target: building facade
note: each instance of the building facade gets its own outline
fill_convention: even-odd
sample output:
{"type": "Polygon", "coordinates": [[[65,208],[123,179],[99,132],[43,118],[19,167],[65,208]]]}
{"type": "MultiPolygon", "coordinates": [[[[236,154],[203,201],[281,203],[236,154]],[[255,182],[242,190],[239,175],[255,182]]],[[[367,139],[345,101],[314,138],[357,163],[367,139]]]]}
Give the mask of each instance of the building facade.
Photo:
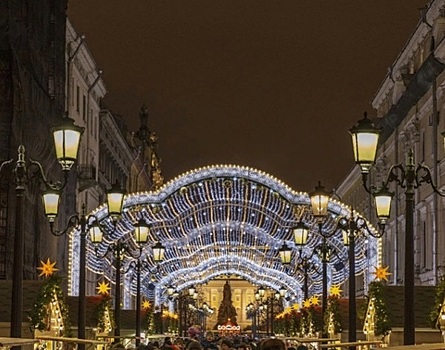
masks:
{"type": "MultiPolygon", "coordinates": [[[[413,150],[416,165],[421,163],[427,166],[431,172],[432,179],[438,190],[445,190],[445,157],[442,133],[445,129],[445,108],[444,99],[445,77],[445,0],[433,0],[422,11],[420,20],[406,44],[391,67],[372,100],[375,118],[374,123],[382,128],[376,162],[370,174],[370,183],[381,185],[393,165],[406,163],[409,150],[413,150]]],[[[423,183],[415,190],[414,231],[415,283],[419,285],[434,285],[444,276],[445,267],[445,199],[434,192],[431,184],[423,183]]],[[[391,217],[386,225],[381,244],[384,265],[390,267],[389,284],[404,284],[405,208],[405,195],[403,186],[393,186],[394,194],[391,217]]],[[[377,223],[372,197],[364,190],[359,168],[355,167],[338,188],[338,193],[344,202],[354,207],[373,223],[377,223]]]]}
{"type": "MultiPolygon", "coordinates": [[[[14,238],[16,229],[16,200],[15,183],[12,171],[18,156],[18,146],[22,144],[25,148],[25,160],[33,159],[40,162],[49,181],[57,181],[63,178],[61,169],[56,159],[51,132],[51,128],[65,116],[65,68],[64,51],[67,1],[45,0],[39,2],[39,6],[32,6],[26,1],[1,1],[0,7],[0,161],[13,160],[11,166],[2,168],[0,184],[0,279],[13,279],[14,238]]],[[[44,215],[40,197],[41,193],[38,180],[30,177],[25,185],[23,221],[24,229],[24,280],[36,279],[38,274],[37,267],[41,260],[57,255],[59,243],[50,233],[48,223],[44,215]]],[[[71,193],[75,193],[71,182],[64,191],[71,193]]],[[[36,167],[28,167],[28,171],[33,173],[36,167]]],[[[67,205],[71,207],[73,202],[68,200],[67,205]]]]}
{"type": "MultiPolygon", "coordinates": [[[[99,69],[88,47],[84,36],[76,32],[69,20],[67,20],[66,41],[66,107],[69,115],[77,125],[84,127],[84,132],[81,139],[77,168],[76,189],[76,212],[80,214],[84,205],[87,215],[106,201],[106,190],[117,184],[128,193],[138,191],[149,190],[151,186],[150,170],[150,159],[141,154],[140,145],[133,142],[134,134],[128,130],[123,117],[103,107],[102,100],[107,93],[106,88],[99,69]]],[[[64,271],[68,271],[77,252],[74,243],[78,237],[64,237],[64,251],[68,259],[63,259],[64,271]]],[[[87,295],[96,295],[96,281],[101,277],[91,271],[87,271],[87,280],[86,291],[87,295]]],[[[112,257],[103,260],[103,274],[113,276],[112,257]]],[[[70,281],[68,288],[69,294],[77,295],[78,281],[70,281]]],[[[123,293],[127,300],[124,304],[129,305],[131,298],[128,293],[123,293]]],[[[148,138],[152,135],[148,131],[148,138]]]]}

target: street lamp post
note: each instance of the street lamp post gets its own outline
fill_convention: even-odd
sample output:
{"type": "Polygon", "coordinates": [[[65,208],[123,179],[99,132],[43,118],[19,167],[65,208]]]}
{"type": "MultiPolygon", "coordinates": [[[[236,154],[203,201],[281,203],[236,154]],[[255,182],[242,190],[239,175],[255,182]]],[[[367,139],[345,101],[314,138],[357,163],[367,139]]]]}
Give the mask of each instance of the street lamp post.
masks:
{"type": "MultiPolygon", "coordinates": [[[[299,221],[296,227],[293,228],[294,242],[297,247],[300,247],[299,253],[299,257],[301,257],[302,251],[301,247],[306,244],[309,232],[308,228],[306,226],[303,222],[299,221]]],[[[309,269],[313,266],[310,262],[310,257],[303,257],[299,268],[304,274],[304,287],[303,285],[304,300],[308,300],[308,275],[309,269]]],[[[284,265],[290,265],[292,258],[292,249],[285,242],[279,251],[281,260],[284,265]]],[[[283,297],[282,290],[287,291],[283,289],[279,291],[281,297],[283,297]]]]}
{"type": "MultiPolygon", "coordinates": [[[[11,314],[10,337],[21,338],[23,303],[23,276],[24,254],[24,199],[25,191],[28,179],[36,175],[46,188],[61,190],[65,186],[69,171],[76,160],[79,146],[80,138],[83,128],[76,126],[70,118],[64,118],[59,126],[52,129],[56,152],[56,156],[62,167],[64,175],[64,182],[53,184],[47,180],[41,164],[37,161],[29,160],[29,164],[25,159],[25,148],[22,144],[18,148],[18,155],[15,167],[12,171],[16,187],[15,223],[14,244],[13,275],[11,303],[11,314]]],[[[11,164],[12,160],[1,163],[0,168],[0,173],[4,166],[11,164]]]]}
{"type": "Polygon", "coordinates": [[[358,121],[358,124],[350,129],[350,133],[352,137],[353,149],[355,161],[360,167],[362,176],[363,188],[374,197],[378,217],[381,225],[385,225],[390,215],[391,202],[394,194],[387,189],[389,184],[394,182],[405,190],[405,263],[404,286],[404,345],[415,345],[414,298],[414,224],[414,201],[415,189],[419,188],[424,182],[430,184],[434,192],[441,196],[445,196],[445,193],[439,191],[434,183],[429,169],[424,165],[420,164],[416,166],[414,160],[414,154],[411,148],[408,152],[405,165],[400,163],[392,166],[389,171],[386,179],[379,188],[373,185],[368,185],[368,177],[370,170],[375,163],[380,131],[364,113],[364,118],[358,121]]]}
{"type": "Polygon", "coordinates": [[[261,295],[263,292],[260,293],[260,289],[262,291],[265,289],[261,286],[256,292],[254,296],[255,298],[255,304],[252,304],[251,307],[253,318],[253,334],[254,338],[256,338],[260,329],[260,314],[259,316],[260,311],[260,307],[261,299],[262,299],[261,295]]]}
{"type": "MultiPolygon", "coordinates": [[[[85,206],[83,203],[80,215],[74,214],[69,217],[66,227],[62,230],[58,230],[53,227],[58,214],[60,194],[57,190],[52,189],[47,191],[43,194],[43,198],[45,213],[49,223],[51,233],[56,236],[61,236],[67,233],[70,228],[80,225],[80,236],[79,259],[79,280],[78,303],[78,339],[86,339],[86,320],[85,316],[86,312],[86,242],[87,226],[92,226],[93,223],[98,225],[98,220],[96,216],[90,214],[86,217],[85,206]]],[[[109,206],[112,205],[112,198],[119,197],[120,192],[116,193],[112,188],[107,194],[107,202],[109,206]]],[[[79,344],[79,348],[82,350],[85,348],[85,344],[79,344]]],[[[114,215],[111,211],[109,215],[114,215]]]]}
{"type": "MultiPolygon", "coordinates": [[[[335,230],[342,229],[343,235],[343,241],[346,247],[348,245],[349,273],[349,286],[348,290],[349,294],[349,323],[348,338],[349,342],[356,342],[356,323],[357,319],[356,300],[356,291],[355,268],[355,240],[359,233],[365,231],[371,236],[375,238],[381,238],[385,231],[383,230],[376,234],[371,231],[367,225],[366,220],[354,214],[353,210],[350,217],[340,217],[337,222],[337,226],[335,230]]],[[[355,346],[350,348],[351,350],[355,350],[355,346]]]]}
{"type": "MultiPolygon", "coordinates": [[[[136,264],[137,272],[137,281],[136,304],[136,347],[140,345],[141,327],[141,273],[142,263],[140,259],[142,252],[141,250],[137,260],[137,266],[136,264]]],[[[148,228],[144,221],[140,221],[138,225],[135,229],[135,240],[138,245],[143,244],[147,242],[148,236],[148,228]]],[[[163,261],[164,257],[165,248],[159,242],[154,246],[152,247],[153,255],[153,259],[155,263],[159,263],[163,261]]]]}
{"type": "Polygon", "coordinates": [[[123,256],[122,247],[123,247],[122,243],[119,239],[116,244],[112,250],[115,260],[115,269],[116,273],[115,282],[115,301],[114,314],[116,327],[114,331],[114,336],[120,336],[121,320],[121,273],[120,268],[121,270],[121,264],[123,256]]]}
{"type": "Polygon", "coordinates": [[[271,320],[271,336],[274,336],[275,320],[275,316],[274,311],[275,313],[274,307],[274,303],[277,302],[277,306],[278,306],[278,302],[281,298],[283,292],[285,295],[285,290],[284,292],[278,291],[276,291],[274,295],[274,296],[271,297],[271,314],[270,312],[271,320]]]}
{"type": "Polygon", "coordinates": [[[139,258],[137,260],[137,281],[136,308],[136,340],[135,342],[136,348],[140,345],[141,327],[141,295],[140,291],[141,285],[141,262],[139,258]]]}
{"type": "MultiPolygon", "coordinates": [[[[121,265],[123,257],[125,251],[128,251],[128,246],[119,239],[115,243],[111,243],[103,255],[99,256],[99,258],[103,258],[110,252],[112,252],[114,259],[116,273],[115,282],[115,303],[114,314],[116,329],[115,327],[114,334],[116,337],[120,336],[120,321],[121,309],[120,305],[121,299],[121,265]]],[[[108,212],[113,220],[113,224],[116,225],[117,220],[121,215],[125,193],[124,192],[117,183],[112,186],[111,190],[107,191],[107,198],[108,212]]],[[[102,242],[103,238],[103,234],[102,229],[98,222],[96,221],[90,230],[91,238],[91,242],[96,245],[96,246],[102,242]]]]}
{"type": "Polygon", "coordinates": [[[304,300],[308,300],[309,296],[309,280],[308,282],[309,274],[309,270],[315,266],[311,263],[309,258],[303,257],[302,260],[301,264],[301,268],[303,272],[304,278],[304,300]]]}
{"type": "MultiPolygon", "coordinates": [[[[126,244],[119,239],[115,243],[111,243],[108,247],[106,252],[98,258],[104,258],[107,254],[111,252],[114,258],[115,276],[114,315],[115,327],[114,332],[114,336],[118,337],[120,336],[121,322],[121,265],[124,253],[128,248],[126,244]]],[[[98,241],[93,243],[99,243],[98,241]]]]}
{"type": "Polygon", "coordinates": [[[252,320],[252,325],[251,329],[252,333],[252,338],[255,338],[255,317],[254,312],[255,307],[254,307],[253,303],[249,303],[246,307],[246,314],[247,318],[251,318],[252,320]]]}
{"type": "Polygon", "coordinates": [[[329,247],[326,240],[326,237],[323,236],[323,240],[321,246],[320,245],[320,250],[322,258],[322,316],[321,323],[322,333],[322,337],[325,338],[327,337],[327,334],[325,330],[325,317],[327,306],[327,265],[328,259],[329,247]]]}
{"type": "Polygon", "coordinates": [[[184,337],[188,334],[186,334],[187,327],[187,314],[186,305],[188,305],[187,296],[183,293],[177,297],[177,303],[179,314],[179,332],[180,336],[184,337]]]}
{"type": "MultiPolygon", "coordinates": [[[[149,230],[147,224],[142,219],[135,227],[135,234],[134,236],[136,244],[139,246],[139,254],[136,256],[131,255],[135,260],[132,261],[129,266],[128,269],[136,267],[136,333],[136,342],[135,340],[136,346],[140,346],[141,326],[141,271],[143,264],[141,261],[143,245],[147,243],[148,236],[149,230]]],[[[156,264],[157,263],[163,260],[163,255],[156,251],[157,245],[151,248],[156,253],[153,253],[153,258],[156,264]],[[162,256],[161,260],[156,260],[161,254],[162,256]]],[[[161,246],[163,250],[165,248],[161,246]]]]}
{"type": "MultiPolygon", "coordinates": [[[[348,240],[349,248],[348,252],[349,264],[349,312],[348,316],[349,318],[348,341],[351,342],[356,342],[356,330],[357,332],[356,323],[357,318],[356,309],[356,290],[355,267],[355,231],[353,225],[355,226],[356,221],[351,221],[349,226],[348,233],[348,240]]],[[[351,350],[355,350],[355,345],[349,349],[351,350]]]]}
{"type": "Polygon", "coordinates": [[[272,295],[265,298],[261,298],[262,290],[265,291],[263,287],[260,287],[257,292],[259,298],[256,300],[262,301],[259,307],[256,309],[251,302],[246,309],[246,310],[253,318],[256,312],[257,311],[265,311],[265,332],[270,336],[272,336],[274,332],[274,304],[275,300],[280,300],[281,297],[285,295],[286,289],[283,288],[278,291],[272,295]]]}
{"type": "MultiPolygon", "coordinates": [[[[323,326],[324,328],[324,318],[327,302],[327,263],[330,252],[330,248],[327,243],[326,239],[334,234],[340,228],[343,233],[343,243],[350,248],[348,249],[349,269],[349,334],[348,338],[349,342],[356,342],[356,322],[357,318],[356,311],[356,296],[355,273],[355,240],[356,236],[361,230],[365,230],[370,235],[378,239],[383,235],[384,229],[378,234],[374,234],[368,227],[365,219],[358,216],[354,216],[354,212],[348,217],[343,216],[338,218],[336,228],[329,234],[321,232],[321,220],[327,216],[327,207],[328,201],[315,198],[322,195],[329,197],[329,193],[325,192],[323,187],[319,184],[315,191],[311,195],[311,202],[316,204],[319,209],[313,207],[314,215],[319,219],[319,230],[323,237],[323,241],[321,247],[321,251],[323,267],[322,269],[323,291],[322,302],[323,326]]],[[[355,346],[349,348],[354,350],[355,346]]]]}
{"type": "Polygon", "coordinates": [[[322,229],[322,225],[323,219],[327,216],[328,204],[330,196],[330,193],[325,190],[324,186],[319,182],[314,191],[309,194],[310,198],[313,215],[317,220],[319,234],[322,236],[322,243],[318,247],[318,252],[321,256],[322,262],[322,316],[321,321],[322,333],[322,337],[326,339],[327,335],[325,328],[325,317],[327,306],[327,264],[331,249],[327,242],[327,238],[331,237],[335,232],[335,231],[330,234],[326,234],[322,229]]]}
{"type": "MultiPolygon", "coordinates": [[[[86,339],[86,301],[85,299],[86,289],[85,285],[86,281],[86,238],[87,226],[91,219],[93,220],[97,220],[95,216],[91,215],[87,217],[85,211],[85,205],[83,204],[80,216],[76,214],[72,215],[68,220],[68,223],[65,229],[59,230],[54,229],[54,222],[57,212],[58,204],[55,206],[56,210],[48,210],[51,206],[45,204],[45,212],[50,224],[50,230],[53,235],[57,236],[61,236],[67,233],[69,229],[75,227],[76,225],[80,225],[80,238],[79,261],[79,280],[78,303],[78,339],[86,339]]],[[[47,196],[54,196],[48,193],[44,195],[44,202],[46,203],[51,199],[47,196]]],[[[79,344],[79,349],[82,350],[85,348],[85,344],[79,344]]],[[[54,201],[58,203],[58,199],[54,201]]]]}

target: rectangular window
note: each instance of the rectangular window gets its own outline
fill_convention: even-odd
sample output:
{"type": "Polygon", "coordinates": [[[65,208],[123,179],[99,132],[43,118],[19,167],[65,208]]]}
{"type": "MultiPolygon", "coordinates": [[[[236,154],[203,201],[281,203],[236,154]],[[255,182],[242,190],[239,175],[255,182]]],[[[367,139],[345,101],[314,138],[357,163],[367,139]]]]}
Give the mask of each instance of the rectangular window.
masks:
{"type": "Polygon", "coordinates": [[[77,112],[80,112],[80,88],[77,84],[76,91],[76,108],[77,112]]]}
{"type": "Polygon", "coordinates": [[[75,85],[73,80],[72,79],[70,86],[70,95],[69,97],[71,101],[69,102],[71,102],[71,106],[74,106],[75,101],[74,98],[74,87],[75,85]]]}
{"type": "Polygon", "coordinates": [[[83,120],[86,121],[87,108],[86,105],[86,97],[87,96],[83,95],[83,120]]]}
{"type": "Polygon", "coordinates": [[[421,231],[422,239],[422,253],[423,257],[422,262],[422,267],[426,268],[427,266],[427,254],[428,248],[427,250],[428,242],[427,235],[426,222],[422,222],[421,224],[422,226],[421,227],[422,233],[421,231]]]}

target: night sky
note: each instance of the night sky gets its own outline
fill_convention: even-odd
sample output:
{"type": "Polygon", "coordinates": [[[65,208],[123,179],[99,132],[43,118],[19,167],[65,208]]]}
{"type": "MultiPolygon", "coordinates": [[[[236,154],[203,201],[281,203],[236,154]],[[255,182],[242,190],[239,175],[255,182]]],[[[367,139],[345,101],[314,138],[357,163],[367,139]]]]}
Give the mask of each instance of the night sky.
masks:
{"type": "Polygon", "coordinates": [[[103,76],[108,92],[105,102],[111,110],[124,116],[129,127],[134,130],[139,126],[138,114],[142,103],[150,107],[149,128],[159,136],[158,152],[162,160],[162,169],[166,182],[194,168],[217,164],[234,164],[252,167],[270,174],[299,191],[311,191],[319,179],[329,189],[336,187],[347,175],[354,164],[348,130],[367,110],[370,115],[374,114],[370,103],[386,74],[414,30],[420,18],[419,8],[427,4],[427,0],[206,0],[71,0],[68,5],[68,16],[78,32],[86,35],[86,42],[103,76]]]}

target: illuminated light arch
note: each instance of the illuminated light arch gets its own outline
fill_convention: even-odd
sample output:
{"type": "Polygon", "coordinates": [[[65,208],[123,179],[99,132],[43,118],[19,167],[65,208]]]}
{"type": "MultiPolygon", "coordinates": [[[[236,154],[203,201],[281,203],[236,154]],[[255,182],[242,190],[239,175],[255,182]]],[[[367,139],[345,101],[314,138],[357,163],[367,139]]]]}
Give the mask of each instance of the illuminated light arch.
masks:
{"type": "MultiPolygon", "coordinates": [[[[321,243],[318,227],[309,208],[310,200],[307,193],[295,191],[282,182],[260,171],[245,167],[219,165],[190,171],[169,182],[157,191],[132,194],[126,197],[122,217],[115,226],[108,217],[106,206],[101,206],[93,213],[101,222],[106,231],[106,240],[98,247],[98,253],[103,254],[111,242],[122,239],[135,254],[139,250],[132,237],[134,227],[140,219],[145,220],[150,228],[149,241],[143,250],[142,257],[149,265],[142,270],[142,293],[148,294],[150,274],[157,268],[160,276],[156,282],[157,291],[164,291],[167,284],[175,284],[175,278],[185,274],[192,279],[204,280],[229,272],[244,277],[251,275],[249,279],[253,283],[264,284],[276,289],[291,286],[289,293],[292,297],[300,297],[303,280],[302,272],[298,270],[298,259],[294,258],[290,266],[284,267],[280,261],[278,251],[285,241],[293,250],[296,257],[300,250],[293,242],[292,229],[300,219],[311,227],[308,243],[301,251],[302,256],[310,256],[314,248],[321,243]],[[166,247],[165,261],[156,267],[152,259],[151,246],[159,241],[166,247]]],[[[343,244],[340,229],[328,241],[336,253],[329,261],[329,284],[340,284],[348,277],[347,250],[343,244]]],[[[358,274],[378,263],[377,239],[360,235],[356,240],[356,270],[358,274]]],[[[112,256],[98,260],[91,243],[87,239],[87,268],[96,273],[113,274],[112,256]]],[[[329,214],[322,224],[323,232],[331,232],[336,228],[336,217],[350,215],[350,209],[339,201],[331,199],[328,206],[329,214]]],[[[77,295],[79,232],[73,231],[72,240],[69,289],[72,294],[77,295]]],[[[321,274],[310,272],[311,294],[321,294],[321,274]]],[[[312,260],[321,267],[320,258],[313,254],[312,260]]],[[[131,259],[127,255],[122,263],[127,267],[131,259]]],[[[135,292],[135,278],[131,278],[131,291],[135,292]]],[[[184,281],[181,285],[185,287],[193,282],[184,281]]],[[[368,223],[371,230],[376,230],[368,223]]]]}

